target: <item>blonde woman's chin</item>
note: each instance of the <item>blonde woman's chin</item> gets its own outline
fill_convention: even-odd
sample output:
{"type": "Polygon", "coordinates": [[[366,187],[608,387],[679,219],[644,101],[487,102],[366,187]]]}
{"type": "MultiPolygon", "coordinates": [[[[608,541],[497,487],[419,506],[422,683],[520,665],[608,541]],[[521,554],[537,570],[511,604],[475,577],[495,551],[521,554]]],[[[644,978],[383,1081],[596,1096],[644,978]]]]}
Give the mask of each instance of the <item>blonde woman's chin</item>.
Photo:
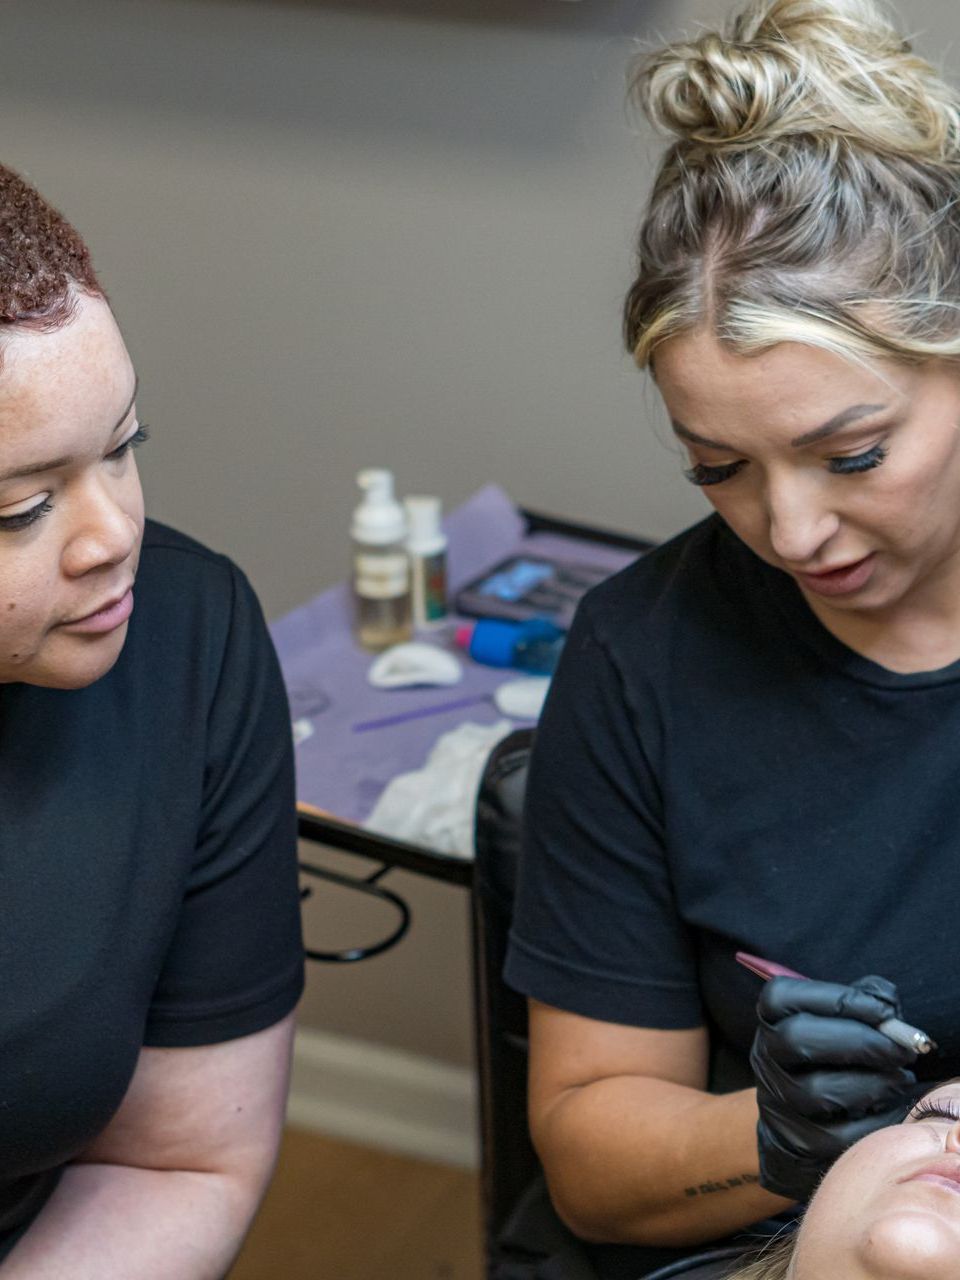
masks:
{"type": "Polygon", "coordinates": [[[790,1280],[951,1280],[960,1276],[960,1118],[960,1084],[953,1082],[933,1090],[901,1124],[870,1134],[845,1153],[830,1170],[812,1200],[798,1232],[788,1276],[790,1280]]]}

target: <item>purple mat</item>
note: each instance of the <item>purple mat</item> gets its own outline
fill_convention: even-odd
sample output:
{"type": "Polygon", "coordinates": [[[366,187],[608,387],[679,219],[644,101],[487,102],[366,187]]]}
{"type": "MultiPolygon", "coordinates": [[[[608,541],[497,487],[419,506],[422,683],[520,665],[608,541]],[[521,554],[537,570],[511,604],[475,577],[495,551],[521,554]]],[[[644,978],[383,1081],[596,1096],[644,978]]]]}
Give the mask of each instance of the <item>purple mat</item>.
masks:
{"type": "MultiPolygon", "coordinates": [[[[519,674],[474,664],[456,649],[463,660],[464,676],[459,684],[445,687],[379,690],[368,684],[366,674],[375,657],[355,643],[351,631],[351,600],[347,584],[336,585],[270,625],[290,697],[293,720],[307,719],[314,732],[296,747],[297,798],[347,821],[363,822],[391,778],[421,766],[438,737],[466,721],[490,724],[501,718],[490,698],[495,687],[519,674]],[[353,726],[451,702],[462,704],[451,710],[357,733],[353,726]],[[465,706],[463,700],[482,696],[484,701],[465,706]]],[[[450,594],[505,557],[521,551],[610,567],[611,573],[631,562],[637,553],[545,532],[524,537],[524,521],[503,489],[491,484],[480,490],[443,521],[449,541],[448,572],[450,594]]],[[[422,638],[452,647],[452,624],[448,641],[422,638]]]]}

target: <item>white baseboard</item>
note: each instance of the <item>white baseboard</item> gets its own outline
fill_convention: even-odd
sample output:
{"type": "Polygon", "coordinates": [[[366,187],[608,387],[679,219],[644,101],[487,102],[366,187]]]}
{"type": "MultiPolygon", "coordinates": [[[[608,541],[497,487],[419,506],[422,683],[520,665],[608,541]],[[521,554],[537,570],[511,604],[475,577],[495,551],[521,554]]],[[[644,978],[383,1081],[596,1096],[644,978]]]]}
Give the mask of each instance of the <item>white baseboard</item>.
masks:
{"type": "Polygon", "coordinates": [[[347,1037],[302,1029],[296,1035],[288,1121],[298,1127],[361,1144],[429,1160],[470,1168],[478,1167],[478,1149],[475,1084],[473,1071],[347,1037]]]}

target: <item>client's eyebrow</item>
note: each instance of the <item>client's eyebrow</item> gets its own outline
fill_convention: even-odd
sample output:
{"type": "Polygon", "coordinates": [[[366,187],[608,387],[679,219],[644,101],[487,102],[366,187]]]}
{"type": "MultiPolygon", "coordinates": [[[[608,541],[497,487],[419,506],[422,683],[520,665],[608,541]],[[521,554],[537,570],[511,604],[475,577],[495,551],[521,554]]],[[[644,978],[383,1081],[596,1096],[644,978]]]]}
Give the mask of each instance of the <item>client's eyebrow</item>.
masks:
{"type": "MultiPolygon", "coordinates": [[[[0,483],[10,480],[54,470],[68,465],[74,460],[70,454],[37,463],[29,463],[0,474],[0,483]]],[[[139,378],[135,377],[133,392],[124,410],[110,434],[115,435],[125,422],[136,399],[139,383],[139,378]]]]}
{"type": "Polygon", "coordinates": [[[941,1090],[960,1083],[960,1076],[954,1076],[938,1082],[929,1082],[923,1093],[916,1097],[906,1114],[905,1119],[913,1118],[921,1104],[935,1095],[941,1090]]]}
{"type": "MultiPolygon", "coordinates": [[[[791,447],[796,448],[804,447],[835,433],[851,423],[869,415],[885,410],[888,406],[880,404],[858,404],[841,411],[819,426],[790,440],[791,447]]],[[[691,430],[675,419],[671,418],[671,425],[676,435],[689,442],[721,451],[732,451],[730,446],[703,436],[691,430]]]]}
{"type": "Polygon", "coordinates": [[[936,1083],[932,1083],[929,1089],[925,1095],[936,1092],[939,1089],[947,1087],[954,1084],[960,1083],[960,1076],[955,1076],[936,1083]]]}

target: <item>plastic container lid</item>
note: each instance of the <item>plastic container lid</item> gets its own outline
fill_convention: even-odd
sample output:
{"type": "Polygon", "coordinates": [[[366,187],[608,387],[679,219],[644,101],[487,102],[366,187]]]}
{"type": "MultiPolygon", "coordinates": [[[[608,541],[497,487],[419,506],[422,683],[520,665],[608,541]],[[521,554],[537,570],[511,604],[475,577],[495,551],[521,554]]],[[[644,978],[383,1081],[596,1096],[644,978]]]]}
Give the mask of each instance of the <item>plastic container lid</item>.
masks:
{"type": "Polygon", "coordinates": [[[448,543],[441,526],[442,501],[438,496],[407,496],[404,501],[408,528],[407,545],[411,552],[422,554],[431,554],[443,550],[448,543]]]}
{"type": "Polygon", "coordinates": [[[491,666],[506,667],[513,665],[515,648],[523,633],[523,624],[493,619],[483,619],[473,625],[472,634],[468,637],[469,653],[474,660],[491,666]]]}

